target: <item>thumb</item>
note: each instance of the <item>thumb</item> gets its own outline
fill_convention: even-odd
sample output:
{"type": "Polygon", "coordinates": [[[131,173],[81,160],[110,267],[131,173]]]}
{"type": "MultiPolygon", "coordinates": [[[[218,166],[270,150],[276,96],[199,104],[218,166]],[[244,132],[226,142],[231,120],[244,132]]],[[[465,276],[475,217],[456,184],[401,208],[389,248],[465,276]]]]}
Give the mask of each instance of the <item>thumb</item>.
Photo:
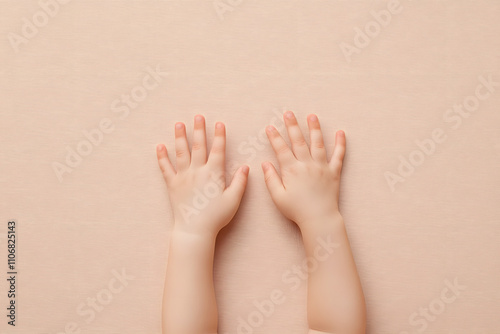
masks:
{"type": "Polygon", "coordinates": [[[239,205],[240,202],[246,188],[248,178],[249,170],[248,166],[244,165],[239,168],[235,173],[233,177],[229,186],[224,192],[231,200],[236,202],[235,205],[239,205]]]}
{"type": "Polygon", "coordinates": [[[273,164],[269,162],[263,162],[262,165],[266,185],[270,194],[273,199],[278,198],[280,193],[284,192],[284,188],[281,179],[276,170],[273,164]]]}

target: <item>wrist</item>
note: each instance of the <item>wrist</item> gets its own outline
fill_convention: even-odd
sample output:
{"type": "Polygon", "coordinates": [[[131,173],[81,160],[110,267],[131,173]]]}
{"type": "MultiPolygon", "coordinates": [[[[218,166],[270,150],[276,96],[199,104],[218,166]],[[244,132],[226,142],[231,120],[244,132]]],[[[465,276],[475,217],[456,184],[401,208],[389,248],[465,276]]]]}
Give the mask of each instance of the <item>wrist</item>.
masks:
{"type": "Polygon", "coordinates": [[[304,243],[311,241],[313,242],[319,237],[329,235],[333,235],[345,232],[345,227],[343,218],[339,212],[336,212],[329,215],[317,218],[300,225],[300,229],[304,243]]]}
{"type": "Polygon", "coordinates": [[[167,268],[170,272],[177,271],[177,277],[189,277],[198,275],[198,273],[203,272],[211,273],[213,269],[213,264],[215,253],[215,238],[207,235],[194,233],[180,229],[177,227],[171,230],[168,247],[168,261],[167,268]]]}
{"type": "Polygon", "coordinates": [[[216,237],[217,237],[218,231],[214,231],[197,229],[187,227],[180,224],[175,224],[174,222],[174,226],[171,232],[170,238],[175,239],[179,239],[185,241],[206,242],[210,242],[215,241],[216,237]]]}

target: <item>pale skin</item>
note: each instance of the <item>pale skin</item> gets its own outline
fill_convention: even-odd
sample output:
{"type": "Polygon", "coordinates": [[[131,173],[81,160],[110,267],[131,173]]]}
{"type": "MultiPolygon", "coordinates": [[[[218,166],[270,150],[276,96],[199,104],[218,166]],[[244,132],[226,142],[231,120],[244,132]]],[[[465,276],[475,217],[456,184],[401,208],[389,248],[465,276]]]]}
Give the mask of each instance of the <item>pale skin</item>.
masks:
{"type": "MultiPolygon", "coordinates": [[[[292,112],[288,111],[283,115],[291,145],[291,149],[276,129],[268,125],[266,132],[279,164],[279,174],[270,162],[261,163],[265,182],[271,198],[280,212],[286,217],[297,224],[301,232],[306,253],[311,258],[317,256],[318,238],[329,239],[337,245],[332,253],[322,257],[315,270],[309,270],[307,299],[309,334],[365,334],[366,320],[365,299],[338,204],[340,179],[346,144],[344,131],[336,132],[335,146],[332,158],[328,160],[318,118],[314,114],[307,117],[311,145],[307,144],[292,112]]],[[[196,115],[195,120],[191,151],[189,147],[184,124],[176,123],[175,130],[176,167],[170,162],[165,145],[157,145],[157,154],[159,165],[167,185],[174,216],[174,225],[171,235],[163,300],[162,325],[162,334],[215,334],[218,330],[218,316],[213,281],[213,262],[215,242],[218,232],[231,221],[239,206],[247,183],[249,171],[248,166],[241,166],[235,173],[229,186],[225,181],[225,128],[223,123],[216,123],[215,134],[211,152],[207,153],[205,121],[202,115],[196,115]],[[203,203],[195,203],[196,190],[201,191],[211,189],[211,196],[203,203]]]]}

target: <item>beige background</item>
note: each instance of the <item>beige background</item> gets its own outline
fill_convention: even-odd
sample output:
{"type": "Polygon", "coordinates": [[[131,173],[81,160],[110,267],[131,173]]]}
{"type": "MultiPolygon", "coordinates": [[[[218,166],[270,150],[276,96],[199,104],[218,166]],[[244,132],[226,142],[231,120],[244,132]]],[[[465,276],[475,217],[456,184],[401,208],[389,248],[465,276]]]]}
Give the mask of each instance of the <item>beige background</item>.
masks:
{"type": "Polygon", "coordinates": [[[349,139],[340,202],[367,300],[369,333],[394,334],[419,333],[500,334],[500,265],[498,256],[500,249],[500,85],[460,124],[443,120],[448,109],[475,95],[480,76],[500,82],[500,2],[495,0],[463,1],[400,0],[401,12],[391,16],[390,23],[348,62],[340,47],[341,43],[354,44],[355,28],[374,23],[370,11],[388,9],[385,1],[225,0],[232,10],[219,17],[212,0],[172,1],[74,1],[61,5],[45,23],[38,1],[0,1],[0,174],[1,306],[1,333],[60,333],[73,321],[82,333],[159,334],[162,293],[171,215],[166,189],[157,166],[155,151],[156,143],[173,144],[173,126],[176,121],[186,122],[191,129],[194,114],[205,114],[211,139],[215,121],[224,121],[228,129],[228,160],[251,165],[250,180],[242,205],[231,226],[220,234],[216,252],[215,270],[221,334],[237,332],[239,318],[247,320],[255,310],[254,301],[268,299],[273,288],[282,290],[287,298],[261,325],[253,327],[253,333],[306,333],[305,282],[295,292],[282,276],[305,259],[298,232],[273,206],[264,185],[259,163],[274,158],[268,143],[259,136],[267,123],[282,124],[278,117],[285,109],[294,110],[304,126],[307,113],[319,114],[331,155],[335,130],[344,129],[349,139]],[[11,219],[18,221],[18,315],[16,329],[6,325],[6,222],[11,219]],[[383,173],[397,173],[400,154],[407,160],[418,147],[415,141],[430,138],[434,129],[441,128],[447,138],[391,192],[383,173]],[[86,139],[82,131],[94,129],[107,117],[114,127],[60,183],[52,166],[54,162],[64,163],[68,151],[86,139]],[[166,72],[158,86],[126,116],[110,107],[122,94],[139,93],[148,66],[166,72]],[[113,279],[113,269],[135,277],[89,322],[76,309],[89,298],[109,296],[105,290],[113,279]],[[24,22],[38,20],[38,32],[14,48],[9,40],[16,34],[21,37],[24,22]],[[465,286],[452,303],[439,301],[447,280],[465,286]],[[418,315],[411,323],[411,314],[427,307],[438,313],[432,321],[418,315]]]}

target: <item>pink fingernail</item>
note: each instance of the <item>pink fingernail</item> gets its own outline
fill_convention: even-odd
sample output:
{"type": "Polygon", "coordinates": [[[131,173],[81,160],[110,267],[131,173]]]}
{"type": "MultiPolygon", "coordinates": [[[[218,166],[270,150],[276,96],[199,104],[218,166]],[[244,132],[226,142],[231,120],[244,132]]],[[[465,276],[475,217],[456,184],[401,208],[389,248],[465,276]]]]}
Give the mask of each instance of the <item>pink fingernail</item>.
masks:
{"type": "Polygon", "coordinates": [[[176,123],[175,128],[178,129],[182,129],[183,128],[183,124],[181,123],[176,123]]]}
{"type": "Polygon", "coordinates": [[[289,119],[293,118],[293,116],[294,116],[292,111],[288,111],[285,113],[285,117],[289,119]]]}

